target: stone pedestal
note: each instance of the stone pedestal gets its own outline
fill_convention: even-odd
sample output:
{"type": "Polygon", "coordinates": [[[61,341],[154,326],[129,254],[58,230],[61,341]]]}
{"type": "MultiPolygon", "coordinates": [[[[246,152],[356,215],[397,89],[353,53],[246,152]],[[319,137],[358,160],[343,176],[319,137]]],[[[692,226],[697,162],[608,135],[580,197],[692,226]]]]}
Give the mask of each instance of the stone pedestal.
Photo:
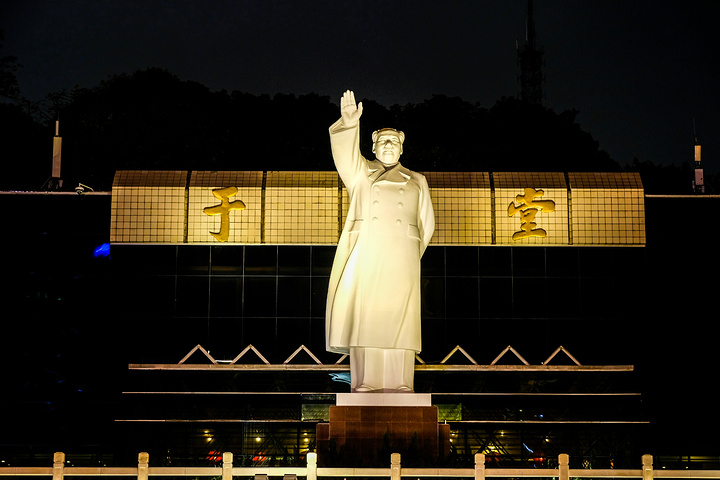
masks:
{"type": "Polygon", "coordinates": [[[432,466],[439,457],[443,457],[449,453],[449,425],[438,425],[438,408],[429,405],[429,395],[419,400],[412,394],[400,394],[394,399],[386,394],[344,394],[357,396],[356,401],[347,396],[337,398],[340,405],[330,407],[330,422],[317,425],[318,465],[323,466],[342,466],[387,467],[390,463],[390,453],[400,453],[403,458],[403,466],[418,462],[418,466],[432,466]],[[416,403],[427,404],[426,406],[417,406],[416,403]],[[370,405],[374,402],[381,405],[370,405]]]}

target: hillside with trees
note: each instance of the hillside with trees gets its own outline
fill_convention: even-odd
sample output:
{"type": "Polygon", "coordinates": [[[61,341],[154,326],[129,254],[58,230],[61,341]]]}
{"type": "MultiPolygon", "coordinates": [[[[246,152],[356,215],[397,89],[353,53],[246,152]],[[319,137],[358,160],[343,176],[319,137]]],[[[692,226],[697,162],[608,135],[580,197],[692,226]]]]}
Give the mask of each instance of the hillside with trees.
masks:
{"type": "MultiPolygon", "coordinates": [[[[7,190],[39,190],[50,175],[55,120],[59,118],[63,140],[62,175],[67,189],[81,182],[99,190],[110,190],[115,170],[135,169],[184,170],[333,170],[327,129],[339,116],[336,101],[316,94],[254,95],[236,91],[211,91],[200,83],[184,81],[166,70],[154,68],[112,76],[93,87],[52,93],[43,104],[32,104],[19,97],[13,70],[17,65],[13,57],[4,57],[0,105],[0,125],[8,138],[0,145],[7,173],[0,178],[0,188],[7,190]]],[[[691,193],[691,167],[661,167],[638,159],[630,166],[621,166],[604,151],[590,133],[582,130],[576,121],[577,110],[558,112],[513,98],[502,98],[489,108],[457,98],[436,95],[420,103],[385,107],[370,99],[361,99],[364,103],[361,139],[363,152],[370,156],[372,130],[391,125],[407,133],[402,163],[417,171],[640,171],[648,193],[691,193]]]]}

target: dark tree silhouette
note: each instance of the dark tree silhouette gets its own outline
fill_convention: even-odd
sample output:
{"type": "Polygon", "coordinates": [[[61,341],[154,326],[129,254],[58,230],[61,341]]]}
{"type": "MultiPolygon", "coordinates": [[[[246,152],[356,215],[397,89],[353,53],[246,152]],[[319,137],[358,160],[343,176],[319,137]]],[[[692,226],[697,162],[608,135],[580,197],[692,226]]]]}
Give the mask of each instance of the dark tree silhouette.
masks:
{"type": "MultiPolygon", "coordinates": [[[[5,158],[17,159],[13,176],[3,176],[2,187],[38,189],[49,175],[54,116],[60,114],[63,140],[63,177],[67,189],[81,182],[103,191],[110,188],[116,170],[333,170],[327,129],[339,116],[339,106],[327,96],[278,94],[273,97],[240,92],[212,91],[197,82],[183,81],[164,69],[154,68],[112,76],[95,87],[48,95],[53,114],[37,115],[33,122],[30,109],[2,104],[0,121],[12,131],[12,140],[1,147],[5,158]]],[[[361,150],[371,156],[371,131],[390,125],[407,132],[403,163],[419,171],[622,171],[622,167],[599,147],[599,143],[576,123],[577,110],[558,112],[514,98],[502,98],[489,108],[454,97],[435,95],[421,103],[385,107],[370,99],[363,99],[364,111],[361,127],[361,150]]],[[[665,193],[690,193],[690,168],[657,167],[651,163],[637,161],[628,169],[640,171],[646,183],[665,193]]]]}
{"type": "Polygon", "coordinates": [[[20,66],[17,61],[16,57],[2,54],[4,38],[4,32],[0,29],[0,100],[5,101],[16,101],[19,99],[20,95],[19,85],[15,73],[20,66]]]}
{"type": "Polygon", "coordinates": [[[35,121],[20,105],[5,103],[0,103],[0,130],[3,140],[0,144],[0,158],[2,158],[2,174],[0,174],[0,189],[7,190],[33,190],[40,189],[46,179],[50,177],[52,164],[52,133],[35,121]]]}
{"type": "MultiPolygon", "coordinates": [[[[694,178],[694,172],[686,162],[680,166],[673,165],[665,166],[656,165],[651,162],[645,161],[641,161],[635,157],[632,164],[627,167],[627,171],[632,171],[639,172],[642,179],[645,192],[649,194],[688,194],[692,193],[692,181],[694,178]]],[[[710,181],[707,188],[711,188],[710,181]]]]}

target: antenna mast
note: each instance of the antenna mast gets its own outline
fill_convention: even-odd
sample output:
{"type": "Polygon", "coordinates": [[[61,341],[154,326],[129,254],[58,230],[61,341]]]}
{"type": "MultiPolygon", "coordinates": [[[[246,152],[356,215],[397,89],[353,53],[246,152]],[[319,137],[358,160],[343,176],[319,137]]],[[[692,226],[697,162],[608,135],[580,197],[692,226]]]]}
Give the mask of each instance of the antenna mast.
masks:
{"type": "Polygon", "coordinates": [[[528,0],[527,6],[526,35],[525,43],[517,51],[519,71],[519,98],[533,104],[542,104],[544,99],[542,67],[544,63],[542,50],[536,47],[535,35],[536,37],[533,14],[533,0],[528,0]]]}

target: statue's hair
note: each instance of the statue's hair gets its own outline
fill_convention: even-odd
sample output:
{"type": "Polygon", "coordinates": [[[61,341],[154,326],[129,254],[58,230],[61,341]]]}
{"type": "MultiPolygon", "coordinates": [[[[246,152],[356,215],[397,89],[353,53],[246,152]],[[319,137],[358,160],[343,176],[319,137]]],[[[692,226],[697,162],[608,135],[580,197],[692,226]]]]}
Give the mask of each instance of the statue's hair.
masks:
{"type": "Polygon", "coordinates": [[[382,128],[372,133],[372,139],[373,143],[375,143],[377,139],[378,136],[382,133],[386,131],[389,131],[397,135],[400,139],[401,144],[404,143],[405,136],[404,132],[397,130],[393,128],[382,128]]]}

